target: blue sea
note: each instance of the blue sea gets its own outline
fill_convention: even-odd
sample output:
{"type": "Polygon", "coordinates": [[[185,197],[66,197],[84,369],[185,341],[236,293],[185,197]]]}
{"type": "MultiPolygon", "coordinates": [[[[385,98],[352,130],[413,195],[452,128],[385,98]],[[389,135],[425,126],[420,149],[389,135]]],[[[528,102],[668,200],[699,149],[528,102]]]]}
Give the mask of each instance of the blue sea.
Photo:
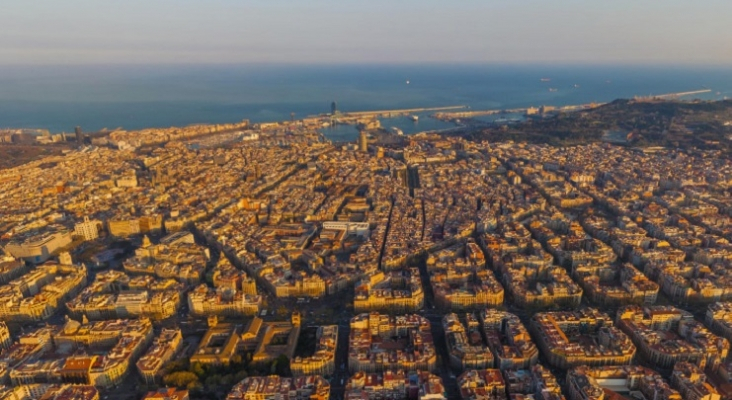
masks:
{"type": "MultiPolygon", "coordinates": [[[[711,67],[484,65],[339,65],[335,66],[255,65],[158,66],[0,66],[0,128],[39,128],[57,132],[71,132],[78,124],[85,131],[120,128],[130,130],[152,127],[183,126],[195,123],[226,123],[248,119],[254,123],[289,119],[292,112],[298,118],[329,112],[331,102],[336,101],[340,112],[463,105],[476,109],[496,109],[548,105],[560,106],[709,88],[712,92],[691,97],[710,99],[732,97],[732,69],[711,67]]],[[[429,118],[427,112],[415,123],[406,118],[383,119],[382,125],[399,127],[407,134],[423,131],[447,128],[452,125],[429,118]]],[[[326,135],[336,140],[350,139],[356,135],[352,126],[324,130],[326,135]]]]}

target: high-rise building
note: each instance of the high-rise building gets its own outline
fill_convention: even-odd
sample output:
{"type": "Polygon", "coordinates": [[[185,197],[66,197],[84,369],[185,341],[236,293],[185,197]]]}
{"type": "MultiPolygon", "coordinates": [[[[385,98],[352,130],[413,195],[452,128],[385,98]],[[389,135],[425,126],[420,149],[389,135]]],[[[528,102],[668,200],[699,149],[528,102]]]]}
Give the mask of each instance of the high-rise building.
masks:
{"type": "Polygon", "coordinates": [[[368,152],[368,140],[366,132],[362,130],[359,134],[359,150],[362,152],[368,152]]]}
{"type": "Polygon", "coordinates": [[[78,144],[83,144],[83,139],[84,139],[82,130],[80,126],[76,126],[75,128],[75,132],[76,140],[78,144]]]}
{"type": "Polygon", "coordinates": [[[0,349],[6,349],[10,347],[12,345],[12,341],[9,329],[5,322],[1,321],[0,322],[0,349]]]}
{"type": "Polygon", "coordinates": [[[77,236],[83,237],[85,241],[89,241],[97,239],[99,236],[99,229],[102,225],[101,221],[95,220],[91,220],[88,216],[84,216],[83,222],[76,223],[74,227],[74,235],[77,236]]]}
{"type": "Polygon", "coordinates": [[[337,104],[334,100],[331,104],[331,114],[334,115],[337,113],[337,104]]]}

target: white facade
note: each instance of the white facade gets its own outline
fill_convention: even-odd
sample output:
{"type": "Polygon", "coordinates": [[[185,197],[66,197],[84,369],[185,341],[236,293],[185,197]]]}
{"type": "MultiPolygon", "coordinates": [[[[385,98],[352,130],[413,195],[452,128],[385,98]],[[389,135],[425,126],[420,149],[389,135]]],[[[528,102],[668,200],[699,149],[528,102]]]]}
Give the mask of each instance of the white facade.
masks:
{"type": "Polygon", "coordinates": [[[19,258],[36,264],[41,263],[49,259],[54,252],[68,245],[72,242],[72,235],[67,231],[58,231],[51,233],[46,233],[34,235],[30,237],[15,239],[6,245],[4,250],[15,258],[19,258]]]}
{"type": "Polygon", "coordinates": [[[101,222],[97,220],[90,220],[89,217],[84,217],[84,221],[79,223],[75,224],[74,229],[74,235],[83,237],[85,241],[91,241],[97,239],[99,236],[99,226],[101,226],[101,222]]]}
{"type": "Polygon", "coordinates": [[[361,236],[368,235],[370,231],[369,227],[369,223],[365,222],[352,222],[332,221],[328,221],[323,223],[323,229],[332,230],[345,230],[349,234],[355,234],[361,236]]]}

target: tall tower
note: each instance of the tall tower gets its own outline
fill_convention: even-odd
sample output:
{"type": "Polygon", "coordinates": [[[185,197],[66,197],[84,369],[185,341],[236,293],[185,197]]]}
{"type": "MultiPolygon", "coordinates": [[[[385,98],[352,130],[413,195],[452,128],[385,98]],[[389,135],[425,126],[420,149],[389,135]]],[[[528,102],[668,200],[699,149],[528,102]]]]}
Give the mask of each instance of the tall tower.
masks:
{"type": "Polygon", "coordinates": [[[334,100],[331,104],[331,114],[334,115],[338,112],[337,109],[337,104],[334,100]]]}
{"type": "Polygon", "coordinates": [[[83,134],[82,130],[80,126],[76,126],[75,129],[75,133],[77,144],[83,144],[83,134]]]}
{"type": "Polygon", "coordinates": [[[1,321],[0,322],[0,349],[8,349],[12,344],[12,340],[9,329],[5,322],[1,321]]]}
{"type": "Polygon", "coordinates": [[[359,132],[359,150],[362,152],[368,152],[368,140],[366,132],[362,130],[362,131],[359,132]]]}

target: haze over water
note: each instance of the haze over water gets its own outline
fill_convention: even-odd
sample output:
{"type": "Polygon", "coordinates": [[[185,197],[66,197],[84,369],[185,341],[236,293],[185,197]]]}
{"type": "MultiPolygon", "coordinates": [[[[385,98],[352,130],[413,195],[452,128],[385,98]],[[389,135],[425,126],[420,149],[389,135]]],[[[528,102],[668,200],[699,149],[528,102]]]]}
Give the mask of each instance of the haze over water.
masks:
{"type": "MultiPolygon", "coordinates": [[[[225,123],[248,119],[253,122],[288,120],[292,111],[299,118],[330,111],[330,102],[336,101],[341,112],[352,111],[466,105],[474,109],[497,109],[546,105],[565,105],[607,101],[639,95],[660,94],[711,88],[712,92],[690,98],[719,99],[732,95],[732,73],[722,68],[681,67],[559,66],[462,65],[456,66],[412,66],[346,65],[332,66],[252,65],[228,66],[124,66],[0,67],[0,128],[43,128],[52,132],[71,131],[78,124],[87,132],[104,128],[133,130],[151,127],[183,126],[194,123],[225,123]],[[550,82],[541,82],[541,78],[550,78],[550,82]]],[[[407,134],[450,126],[422,115],[417,125],[405,119],[384,122],[385,127],[398,126],[407,134]]]]}

